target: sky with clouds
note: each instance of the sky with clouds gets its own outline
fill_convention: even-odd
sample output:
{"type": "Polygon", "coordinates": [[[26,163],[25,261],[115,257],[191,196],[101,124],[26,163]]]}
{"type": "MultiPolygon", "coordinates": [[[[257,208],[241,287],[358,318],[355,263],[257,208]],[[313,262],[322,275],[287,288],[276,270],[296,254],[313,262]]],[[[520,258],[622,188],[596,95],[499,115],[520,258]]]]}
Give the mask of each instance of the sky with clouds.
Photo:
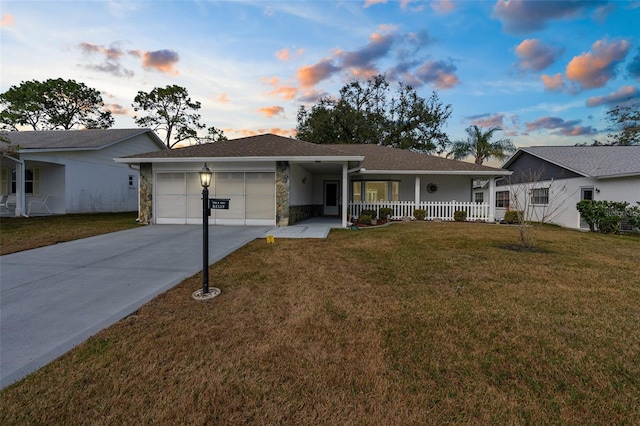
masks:
{"type": "Polygon", "coordinates": [[[269,132],[295,137],[296,113],[301,104],[309,106],[322,96],[338,95],[340,88],[349,81],[384,73],[389,81],[409,83],[426,99],[436,90],[442,103],[453,106],[446,130],[452,140],[466,137],[464,129],[472,124],[487,128],[499,125],[517,146],[546,145],[571,145],[606,138],[606,113],[611,107],[640,98],[640,1],[560,1],[352,0],[274,1],[152,0],[18,1],[0,0],[0,92],[24,81],[54,78],[74,79],[100,91],[107,107],[113,112],[118,128],[134,127],[132,102],[138,92],[174,84],[186,87],[193,101],[201,101],[202,123],[222,129],[229,138],[269,132]]]}

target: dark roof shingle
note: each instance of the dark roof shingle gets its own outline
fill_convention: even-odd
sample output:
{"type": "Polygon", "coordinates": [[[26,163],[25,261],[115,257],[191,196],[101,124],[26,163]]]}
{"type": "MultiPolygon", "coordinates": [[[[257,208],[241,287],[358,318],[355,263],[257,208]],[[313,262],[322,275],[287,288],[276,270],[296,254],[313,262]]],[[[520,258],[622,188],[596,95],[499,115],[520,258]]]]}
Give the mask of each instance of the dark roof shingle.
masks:
{"type": "Polygon", "coordinates": [[[140,128],[134,129],[105,129],[71,130],[29,131],[24,131],[2,132],[2,135],[8,138],[13,145],[18,146],[20,150],[38,149],[43,150],[64,150],[97,149],[149,132],[156,141],[162,143],[150,129],[140,128]]]}

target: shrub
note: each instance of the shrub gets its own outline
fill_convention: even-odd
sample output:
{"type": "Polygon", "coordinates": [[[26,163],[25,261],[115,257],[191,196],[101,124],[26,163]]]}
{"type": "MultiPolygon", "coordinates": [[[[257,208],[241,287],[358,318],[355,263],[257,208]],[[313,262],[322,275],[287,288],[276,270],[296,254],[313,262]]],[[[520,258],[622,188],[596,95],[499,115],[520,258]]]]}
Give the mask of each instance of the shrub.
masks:
{"type": "Polygon", "coordinates": [[[360,224],[369,225],[372,223],[372,219],[371,215],[365,214],[361,214],[359,217],[359,222],[360,224]]]}
{"type": "Polygon", "coordinates": [[[523,211],[509,210],[505,212],[504,219],[503,219],[505,223],[510,224],[515,224],[520,223],[520,221],[523,216],[523,211]]]}
{"type": "Polygon", "coordinates": [[[466,221],[467,215],[467,213],[468,212],[459,210],[454,212],[454,221],[458,222],[462,222],[466,221]]]}
{"type": "Polygon", "coordinates": [[[415,209],[413,213],[414,216],[416,220],[424,220],[426,216],[426,210],[422,209],[415,209]]]}
{"type": "Polygon", "coordinates": [[[376,210],[370,209],[364,209],[363,211],[362,209],[361,215],[366,215],[370,216],[371,219],[375,219],[377,218],[377,214],[376,210]]]}
{"type": "Polygon", "coordinates": [[[629,222],[632,226],[637,227],[640,223],[640,210],[637,206],[630,207],[628,202],[619,202],[600,200],[584,200],[577,203],[576,207],[582,218],[589,226],[590,231],[604,233],[619,233],[620,229],[620,223],[625,220],[629,222]]]}
{"type": "Polygon", "coordinates": [[[382,219],[386,219],[387,217],[391,217],[393,214],[393,210],[394,209],[390,208],[383,207],[379,209],[380,217],[382,219]]]}

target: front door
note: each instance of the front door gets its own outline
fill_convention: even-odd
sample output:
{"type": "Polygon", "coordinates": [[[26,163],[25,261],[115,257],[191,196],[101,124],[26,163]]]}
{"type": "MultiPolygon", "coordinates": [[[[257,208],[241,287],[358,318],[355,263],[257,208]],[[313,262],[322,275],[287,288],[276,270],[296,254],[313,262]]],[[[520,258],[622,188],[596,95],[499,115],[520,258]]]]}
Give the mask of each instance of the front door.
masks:
{"type": "Polygon", "coordinates": [[[324,181],[324,198],[323,213],[324,215],[335,216],[339,215],[339,181],[324,181]]]}
{"type": "MultiPolygon", "coordinates": [[[[593,187],[590,187],[586,188],[581,188],[581,201],[584,200],[593,200],[594,198],[594,189],[593,187]]],[[[581,217],[580,220],[580,228],[588,229],[589,225],[581,217]]]]}

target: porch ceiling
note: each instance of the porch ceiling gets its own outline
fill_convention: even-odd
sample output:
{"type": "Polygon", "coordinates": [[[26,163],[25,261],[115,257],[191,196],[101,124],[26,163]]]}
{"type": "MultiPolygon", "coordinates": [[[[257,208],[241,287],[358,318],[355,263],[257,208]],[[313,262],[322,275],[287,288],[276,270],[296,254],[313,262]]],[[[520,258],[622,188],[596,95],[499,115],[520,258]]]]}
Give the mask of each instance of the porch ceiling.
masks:
{"type": "Polygon", "coordinates": [[[297,163],[302,167],[309,172],[313,174],[338,174],[342,173],[342,163],[316,162],[311,162],[309,163],[297,163]]]}

